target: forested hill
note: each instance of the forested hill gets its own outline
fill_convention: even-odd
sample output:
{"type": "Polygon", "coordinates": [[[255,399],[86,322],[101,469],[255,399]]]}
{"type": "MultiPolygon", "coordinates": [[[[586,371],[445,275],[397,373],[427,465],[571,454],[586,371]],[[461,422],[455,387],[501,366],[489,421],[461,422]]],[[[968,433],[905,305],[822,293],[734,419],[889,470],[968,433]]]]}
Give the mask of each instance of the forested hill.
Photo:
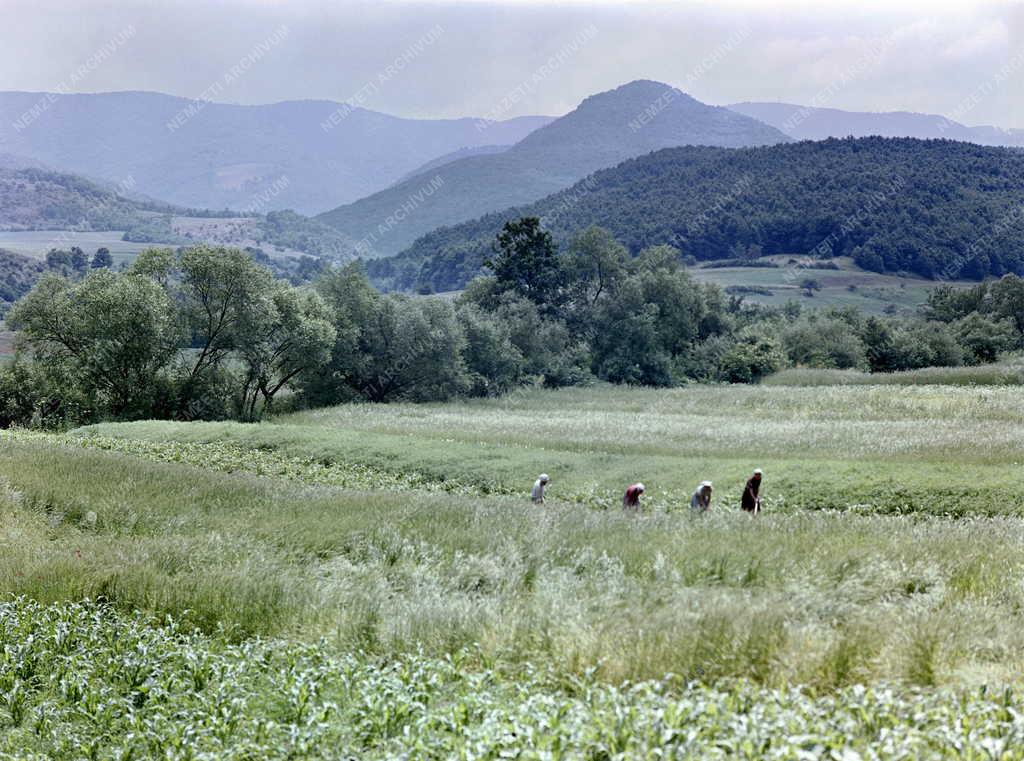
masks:
{"type": "Polygon", "coordinates": [[[395,254],[412,244],[420,236],[443,225],[452,225],[517,204],[530,203],[568,187],[592,172],[662,148],[685,145],[706,145],[736,147],[787,142],[791,139],[776,129],[725,108],[706,105],[668,85],[651,81],[637,81],[588,97],[572,112],[531,133],[508,150],[492,155],[474,155],[431,169],[385,190],[320,215],[319,219],[362,244],[363,256],[371,258],[395,254]],[[393,222],[400,211],[401,224],[393,222]]]}
{"type": "Polygon", "coordinates": [[[573,233],[596,223],[608,229],[633,253],[653,244],[669,244],[700,261],[755,254],[852,255],[860,266],[874,271],[915,273],[930,278],[981,277],[1009,272],[1024,273],[1024,152],[951,141],[869,137],[733,150],[703,147],[671,148],[647,155],[592,175],[571,188],[531,204],[431,232],[395,258],[368,263],[371,276],[380,284],[393,288],[444,291],[460,288],[477,273],[504,221],[521,216],[539,216],[558,241],[565,242],[573,233]]]}
{"type": "Polygon", "coordinates": [[[157,202],[132,200],[98,184],[76,175],[36,168],[0,168],[0,230],[34,229],[122,230],[132,228],[154,214],[163,213],[187,214],[191,211],[157,202]]]}

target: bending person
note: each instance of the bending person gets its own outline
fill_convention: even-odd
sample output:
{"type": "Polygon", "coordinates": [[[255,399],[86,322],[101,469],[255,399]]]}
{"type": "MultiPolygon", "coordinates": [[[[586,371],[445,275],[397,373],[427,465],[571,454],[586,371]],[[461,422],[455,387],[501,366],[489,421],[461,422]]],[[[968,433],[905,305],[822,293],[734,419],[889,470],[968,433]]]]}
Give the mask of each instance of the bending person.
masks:
{"type": "Polygon", "coordinates": [[[627,510],[639,511],[640,505],[640,499],[645,491],[645,486],[641,483],[635,483],[627,488],[623,498],[623,508],[627,510]]]}
{"type": "Polygon", "coordinates": [[[703,481],[692,495],[690,505],[691,509],[699,513],[707,512],[710,508],[712,498],[713,486],[711,481],[703,481]]]}
{"type": "Polygon", "coordinates": [[[531,491],[531,498],[533,503],[538,504],[545,504],[545,489],[550,480],[548,475],[542,473],[535,482],[531,491]]]}
{"type": "Polygon", "coordinates": [[[759,493],[762,477],[762,469],[756,469],[753,473],[752,477],[747,481],[741,499],[741,509],[755,515],[759,513],[761,509],[761,500],[759,493]]]}

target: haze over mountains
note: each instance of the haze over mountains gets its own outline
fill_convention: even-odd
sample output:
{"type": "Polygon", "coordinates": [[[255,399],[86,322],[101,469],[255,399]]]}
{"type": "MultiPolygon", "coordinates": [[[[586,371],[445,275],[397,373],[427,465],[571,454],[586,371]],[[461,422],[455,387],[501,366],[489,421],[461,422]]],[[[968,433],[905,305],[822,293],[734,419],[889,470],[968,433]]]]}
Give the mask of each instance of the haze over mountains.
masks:
{"type": "Polygon", "coordinates": [[[480,120],[470,118],[433,120],[405,119],[329,101],[293,101],[254,106],[202,102],[150,92],[52,95],[26,92],[4,92],[0,94],[0,153],[9,153],[97,180],[122,182],[131,177],[138,192],[174,204],[199,208],[268,210],[290,208],[306,213],[318,212],[381,190],[426,162],[461,148],[493,144],[512,144],[552,119],[548,117],[522,117],[480,126],[480,120]]]}
{"type": "MultiPolygon", "coordinates": [[[[0,229],[125,230],[127,240],[173,244],[202,240],[346,260],[356,254],[370,259],[401,254],[396,260],[371,267],[379,282],[399,288],[428,287],[437,290],[459,287],[479,269],[479,259],[503,220],[519,214],[540,214],[562,239],[588,220],[607,223],[632,250],[652,242],[675,242],[686,213],[704,214],[679,174],[667,173],[660,159],[626,165],[621,163],[680,145],[743,148],[852,135],[944,139],[940,153],[964,156],[951,140],[987,145],[1024,145],[1024,131],[965,126],[939,116],[906,112],[866,113],[758,101],[711,107],[665,84],[641,79],[589,97],[563,118],[528,117],[492,122],[469,118],[442,120],[404,119],[328,101],[290,101],[260,107],[204,103],[145,91],[45,97],[38,93],[0,93],[0,229]],[[662,179],[638,178],[624,196],[608,189],[609,179],[639,167],[662,179]],[[277,209],[316,211],[339,201],[351,201],[311,219],[277,209]],[[647,204],[622,217],[634,196],[647,204]],[[225,208],[246,211],[245,215],[200,211],[225,208]]],[[[817,177],[813,194],[765,158],[750,167],[791,186],[800,215],[815,218],[817,205],[831,207],[830,184],[817,177]]],[[[722,241],[771,247],[771,235],[749,229],[748,219],[758,217],[758,207],[747,204],[741,217],[724,217],[737,228],[702,241],[702,253],[725,254],[722,241]]],[[[724,153],[694,151],[708,171],[730,176],[724,153]]],[[[993,225],[990,207],[983,204],[948,211],[993,225]]],[[[923,274],[930,266],[912,258],[882,263],[886,270],[903,265],[923,274]]],[[[942,199],[919,198],[912,227],[942,199]]],[[[998,257],[971,265],[978,272],[999,273],[998,257]]],[[[732,198],[723,180],[707,186],[706,192],[732,198]]],[[[763,192],[749,196],[777,210],[779,199],[763,192]]],[[[847,157],[831,170],[844,174],[860,168],[847,157]]],[[[950,188],[965,184],[951,174],[950,188]]]]}
{"type": "Polygon", "coordinates": [[[995,146],[1024,146],[1024,129],[1004,129],[988,126],[970,127],[938,115],[907,112],[858,112],[829,108],[817,108],[785,103],[767,102],[744,102],[728,105],[729,109],[771,125],[795,139],[804,140],[821,140],[830,137],[863,137],[876,135],[886,137],[910,137],[924,139],[948,139],[995,146]]]}
{"type": "Polygon", "coordinates": [[[851,256],[863,268],[883,272],[909,272],[927,277],[980,277],[1024,270],[1024,214],[1020,213],[1024,184],[1024,152],[959,142],[875,137],[798,143],[734,150],[705,147],[672,148],[646,155],[597,173],[573,187],[529,205],[508,209],[463,224],[433,231],[397,257],[369,262],[369,272],[380,284],[399,289],[446,291],[461,288],[478,273],[503,222],[523,216],[537,216],[561,244],[590,225],[602,225],[634,254],[648,246],[666,244],[700,260],[764,254],[851,256]]]}
{"type": "Polygon", "coordinates": [[[411,244],[417,237],[443,225],[452,225],[505,207],[528,203],[565,188],[593,172],[661,148],[684,145],[739,147],[787,142],[790,138],[774,128],[721,107],[709,106],[663,83],[641,80],[586,98],[575,110],[530,134],[504,153],[466,157],[425,172],[367,198],[320,215],[319,219],[333,226],[352,239],[363,242],[359,253],[369,258],[391,255],[411,244]],[[388,222],[400,213],[400,224],[388,222]]]}

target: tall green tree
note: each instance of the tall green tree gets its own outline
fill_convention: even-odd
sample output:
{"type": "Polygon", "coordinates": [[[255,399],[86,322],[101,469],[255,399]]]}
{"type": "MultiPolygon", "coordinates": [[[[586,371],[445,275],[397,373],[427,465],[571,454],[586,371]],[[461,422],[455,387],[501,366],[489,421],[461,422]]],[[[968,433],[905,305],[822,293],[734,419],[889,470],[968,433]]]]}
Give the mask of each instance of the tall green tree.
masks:
{"type": "Polygon", "coordinates": [[[569,242],[564,265],[572,298],[587,307],[594,307],[600,298],[610,296],[623,276],[627,273],[628,251],[606,229],[593,225],[576,234],[569,242]]]}
{"type": "Polygon", "coordinates": [[[166,292],[148,278],[135,275],[117,275],[107,270],[96,270],[76,284],[54,275],[44,276],[32,291],[14,306],[8,316],[9,325],[20,331],[19,340],[57,382],[80,384],[80,390],[115,418],[150,415],[158,387],[158,378],[171,362],[177,351],[182,337],[171,301],[166,292]]]}
{"type": "Polygon", "coordinates": [[[300,374],[328,363],[336,335],[328,310],[320,296],[314,292],[302,291],[278,282],[267,299],[263,300],[261,311],[248,310],[238,326],[235,340],[244,369],[240,405],[243,416],[252,419],[256,416],[257,403],[262,398],[266,410],[270,410],[275,397],[281,389],[295,382],[300,374]]]}
{"type": "Polygon", "coordinates": [[[559,292],[563,284],[563,272],[556,247],[550,234],[542,229],[538,217],[524,217],[505,224],[495,240],[495,255],[484,263],[493,271],[499,290],[512,292],[531,300],[544,310],[556,309],[560,301],[559,292]]]}
{"type": "Polygon", "coordinates": [[[195,351],[187,366],[185,385],[186,395],[203,374],[220,366],[228,355],[239,346],[239,333],[246,325],[256,324],[260,313],[270,309],[274,285],[273,277],[266,269],[256,264],[242,250],[201,245],[187,249],[181,254],[179,297],[184,321],[190,333],[195,351]]]}
{"type": "Polygon", "coordinates": [[[99,247],[95,253],[91,261],[91,266],[93,269],[106,268],[112,267],[113,263],[112,257],[108,248],[104,247],[99,247]]]}

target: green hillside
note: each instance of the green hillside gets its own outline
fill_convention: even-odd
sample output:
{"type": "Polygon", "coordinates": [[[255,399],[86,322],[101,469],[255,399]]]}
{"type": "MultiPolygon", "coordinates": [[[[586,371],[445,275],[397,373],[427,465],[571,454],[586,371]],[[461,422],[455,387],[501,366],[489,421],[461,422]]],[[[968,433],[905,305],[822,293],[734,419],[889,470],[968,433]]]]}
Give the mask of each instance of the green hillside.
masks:
{"type": "MultiPolygon", "coordinates": [[[[131,198],[77,175],[35,168],[0,168],[0,242],[15,248],[32,244],[31,237],[18,235],[35,231],[51,231],[42,241],[45,248],[69,248],[75,236],[85,233],[117,231],[116,237],[135,244],[182,245],[197,242],[210,242],[239,246],[261,246],[273,251],[321,256],[338,260],[352,257],[354,245],[335,229],[290,210],[245,215],[184,208],[156,201],[131,198]]],[[[136,245],[128,248],[134,253],[140,247],[136,245]]],[[[110,248],[110,243],[104,240],[100,245],[110,248]]]]}
{"type": "Polygon", "coordinates": [[[1012,149],[980,146],[960,142],[907,139],[865,138],[800,143],[734,150],[706,147],[686,147],[663,150],[597,173],[573,187],[529,205],[510,209],[427,234],[394,259],[370,263],[370,273],[378,282],[398,289],[429,288],[440,292],[460,287],[478,273],[495,235],[505,221],[525,215],[540,217],[556,239],[564,242],[575,232],[595,223],[607,228],[634,253],[649,245],[670,244],[697,260],[780,254],[817,257],[851,256],[859,267],[877,272],[914,274],[927,278],[976,278],[1024,271],[1024,153],[1012,149]]]}

